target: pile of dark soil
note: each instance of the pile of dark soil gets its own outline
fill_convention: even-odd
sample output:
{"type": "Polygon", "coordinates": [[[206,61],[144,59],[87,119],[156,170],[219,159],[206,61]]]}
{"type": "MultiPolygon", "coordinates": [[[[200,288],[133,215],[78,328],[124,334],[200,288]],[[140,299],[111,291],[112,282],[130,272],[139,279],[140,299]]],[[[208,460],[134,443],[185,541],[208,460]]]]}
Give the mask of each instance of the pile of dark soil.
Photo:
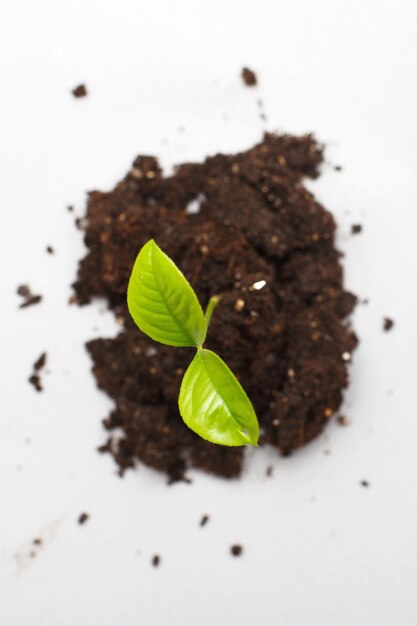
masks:
{"type": "Polygon", "coordinates": [[[226,477],[237,477],[242,470],[243,448],[226,448],[207,443],[185,427],[177,409],[180,380],[194,353],[189,349],[175,349],[152,342],[135,327],[126,310],[126,289],[131,268],[140,247],[152,237],[183,271],[205,306],[212,294],[223,295],[211,322],[206,346],[221,354],[240,380],[254,404],[262,430],[261,443],[273,445],[285,455],[316,437],[339,407],[348,380],[347,365],[358,340],[345,322],[355,303],[355,297],[343,290],[340,255],[334,246],[335,220],[302,184],[303,177],[316,177],[323,158],[322,148],[311,135],[299,137],[266,134],[262,142],[246,152],[235,155],[217,155],[200,164],[182,164],[171,177],[164,177],[155,157],[139,156],[128,174],[110,193],[90,192],[84,229],[88,253],[81,263],[74,287],[79,304],[86,304],[95,296],[105,297],[123,329],[115,339],[97,339],[87,344],[98,386],[115,400],[115,408],[103,424],[109,431],[121,427],[122,437],[112,438],[101,449],[112,453],[122,472],[137,460],[167,473],[173,481],[182,478],[189,465],[226,477]]]}

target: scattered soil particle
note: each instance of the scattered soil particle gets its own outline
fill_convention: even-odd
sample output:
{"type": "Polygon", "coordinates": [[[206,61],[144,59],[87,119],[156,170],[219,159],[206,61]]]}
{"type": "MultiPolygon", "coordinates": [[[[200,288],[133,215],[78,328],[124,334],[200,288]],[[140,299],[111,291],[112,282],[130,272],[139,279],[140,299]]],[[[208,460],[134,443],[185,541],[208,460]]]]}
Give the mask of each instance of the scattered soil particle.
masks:
{"type": "Polygon", "coordinates": [[[351,233],[353,234],[357,234],[361,233],[363,229],[362,225],[358,224],[353,224],[351,227],[351,233]]]}
{"type": "Polygon", "coordinates": [[[78,519],[78,523],[79,525],[83,525],[90,519],[90,515],[88,513],[82,512],[84,513],[81,513],[78,519]]]}
{"type": "Polygon", "coordinates": [[[53,247],[49,245],[46,248],[47,253],[52,255],[55,252],[53,247]]]}
{"type": "Polygon", "coordinates": [[[45,366],[47,357],[47,352],[43,352],[33,365],[33,371],[31,375],[28,379],[29,383],[33,385],[37,392],[41,392],[43,389],[42,381],[39,373],[41,369],[45,366]]]}
{"type": "Polygon", "coordinates": [[[33,295],[29,286],[24,284],[17,287],[17,294],[24,298],[24,302],[19,305],[19,308],[23,309],[28,307],[39,303],[42,299],[41,295],[33,295]]]}
{"type": "Polygon", "coordinates": [[[68,205],[67,207],[67,211],[71,213],[75,212],[74,211],[74,207],[72,205],[68,205]]]}
{"type": "Polygon", "coordinates": [[[40,355],[40,356],[35,362],[33,366],[33,368],[35,371],[39,371],[40,370],[45,366],[47,358],[47,353],[45,352],[40,355]]]}
{"type": "Polygon", "coordinates": [[[16,291],[18,295],[24,298],[28,298],[32,296],[32,295],[31,291],[28,285],[24,284],[19,286],[18,287],[16,291]]]}
{"type": "Polygon", "coordinates": [[[205,514],[206,515],[203,515],[200,521],[200,526],[203,527],[208,523],[210,519],[209,515],[205,514]]]}
{"type": "Polygon", "coordinates": [[[158,567],[160,564],[161,560],[160,556],[156,554],[152,558],[152,563],[153,567],[158,567]]]}
{"type": "Polygon", "coordinates": [[[339,172],[343,170],[343,167],[339,165],[335,165],[337,166],[334,166],[334,170],[339,172]]]}
{"type": "Polygon", "coordinates": [[[230,551],[233,556],[238,557],[242,555],[243,553],[243,548],[241,545],[237,544],[231,546],[230,551]]]}
{"type": "Polygon", "coordinates": [[[21,309],[38,304],[42,301],[42,296],[40,295],[34,295],[23,302],[19,307],[21,309]]]}
{"type": "Polygon", "coordinates": [[[257,82],[257,77],[254,71],[246,67],[244,67],[241,72],[241,76],[243,81],[246,86],[251,87],[256,86],[258,81],[257,82]]]}
{"type": "Polygon", "coordinates": [[[103,423],[107,430],[119,429],[121,436],[113,437],[100,449],[112,453],[122,473],[138,461],[169,474],[170,482],[184,479],[187,467],[196,467],[226,478],[236,478],[242,471],[244,448],[215,446],[201,439],[184,425],[177,408],[181,378],[192,357],[190,350],[156,344],[138,330],[126,310],[126,291],[130,272],[139,249],[149,239],[154,237],[163,250],[176,262],[195,289],[204,306],[213,293],[223,296],[211,321],[207,347],[217,351],[236,374],[254,404],[262,428],[261,444],[270,444],[286,455],[318,436],[341,404],[343,389],[348,385],[348,365],[358,340],[346,321],[357,299],[343,289],[343,272],[334,242],[336,224],[332,216],[301,183],[306,176],[317,178],[324,150],[311,135],[300,136],[265,134],[263,140],[248,151],[233,155],[218,154],[202,163],[188,163],[178,166],[172,176],[164,177],[157,160],[150,156],[138,156],[126,177],[110,192],[91,191],[83,225],[88,252],[80,264],[74,290],[80,305],[102,296],[123,325],[117,337],[94,339],[87,344],[98,386],[113,398],[116,406],[103,423]],[[199,197],[199,213],[187,213],[186,206],[199,197]],[[253,287],[264,280],[263,288],[253,287]]]}
{"type": "Polygon", "coordinates": [[[344,426],[349,426],[351,422],[350,421],[347,417],[343,415],[339,415],[336,420],[339,425],[344,426]]]}
{"type": "Polygon", "coordinates": [[[28,379],[29,383],[33,385],[36,391],[39,392],[43,391],[43,387],[40,376],[37,374],[32,374],[28,379]]]}
{"type": "Polygon", "coordinates": [[[391,318],[385,317],[383,321],[383,330],[387,332],[391,330],[392,329],[394,325],[394,321],[391,318]]]}
{"type": "Polygon", "coordinates": [[[360,482],[361,486],[362,486],[366,488],[370,486],[369,482],[366,480],[361,480],[360,482]]]}
{"type": "Polygon", "coordinates": [[[33,540],[33,544],[37,546],[41,546],[43,544],[43,540],[40,538],[36,538],[33,540]]]}
{"type": "Polygon", "coordinates": [[[266,469],[265,473],[267,477],[271,477],[273,476],[274,468],[272,465],[269,465],[266,469]]]}
{"type": "Polygon", "coordinates": [[[71,92],[74,97],[79,98],[86,97],[88,92],[86,87],[84,84],[80,84],[71,91],[73,92],[71,92]]]}

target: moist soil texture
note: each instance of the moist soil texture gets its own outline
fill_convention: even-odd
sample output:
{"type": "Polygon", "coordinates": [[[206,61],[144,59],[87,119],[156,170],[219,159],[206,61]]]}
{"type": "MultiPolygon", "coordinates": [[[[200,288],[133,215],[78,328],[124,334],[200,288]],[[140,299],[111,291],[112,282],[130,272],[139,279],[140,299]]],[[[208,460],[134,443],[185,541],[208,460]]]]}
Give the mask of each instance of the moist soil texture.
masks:
{"type": "Polygon", "coordinates": [[[126,292],[130,272],[139,249],[152,237],[177,264],[196,290],[203,307],[214,293],[222,296],[210,323],[206,346],[218,352],[237,376],[253,403],[261,424],[260,444],[270,444],[286,455],[318,436],[342,403],[342,392],[348,383],[348,366],[357,340],[347,321],[357,299],[344,290],[340,254],[334,246],[335,220],[303,185],[303,179],[318,177],[324,149],[311,135],[299,136],[266,134],[261,142],[245,152],[233,155],[218,154],[201,163],[186,163],[177,167],[173,175],[165,177],[155,157],[139,156],[124,179],[110,192],[91,191],[83,227],[88,252],[81,261],[74,288],[78,304],[85,305],[95,297],[104,297],[122,327],[118,337],[94,339],[87,344],[98,386],[114,399],[115,407],[103,423],[110,436],[100,450],[112,454],[122,473],[139,461],[168,474],[170,481],[183,480],[188,467],[195,467],[226,478],[236,477],[241,473],[245,448],[217,446],[203,441],[183,424],[177,405],[180,381],[195,352],[156,344],[137,329],[127,313],[126,292]]]}

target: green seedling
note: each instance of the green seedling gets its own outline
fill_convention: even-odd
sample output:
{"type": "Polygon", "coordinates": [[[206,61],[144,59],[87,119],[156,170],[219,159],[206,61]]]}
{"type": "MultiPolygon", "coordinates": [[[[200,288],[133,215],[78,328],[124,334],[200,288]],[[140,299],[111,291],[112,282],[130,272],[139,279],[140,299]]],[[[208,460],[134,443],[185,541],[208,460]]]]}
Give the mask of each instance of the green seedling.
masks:
{"type": "Polygon", "coordinates": [[[182,380],[179,396],[179,410],[184,421],[191,430],[212,443],[230,446],[257,445],[259,430],[258,422],[253,406],[241,385],[224,361],[214,352],[203,347],[211,317],[219,300],[217,295],[210,299],[205,314],[192,287],[175,264],[158,246],[154,240],[150,240],[141,249],[135,262],[129,282],[127,298],[129,311],[138,328],[154,340],[167,345],[179,347],[195,347],[197,351],[182,380]]]}

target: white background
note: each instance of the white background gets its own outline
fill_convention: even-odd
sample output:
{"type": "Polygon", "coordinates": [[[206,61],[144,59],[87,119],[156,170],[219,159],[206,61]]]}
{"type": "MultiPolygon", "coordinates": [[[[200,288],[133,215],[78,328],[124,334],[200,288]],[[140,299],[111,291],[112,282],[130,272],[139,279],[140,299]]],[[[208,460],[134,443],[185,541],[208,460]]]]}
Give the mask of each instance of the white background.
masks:
{"type": "Polygon", "coordinates": [[[1,314],[0,337],[0,623],[9,626],[230,626],[280,626],[415,626],[417,618],[416,360],[417,108],[417,6],[414,0],[257,0],[175,0],[0,0],[0,248],[1,314]],[[249,455],[242,480],[227,482],[193,471],[193,484],[167,487],[163,476],[141,466],[120,480],[111,459],[94,451],[104,437],[100,421],[111,409],[111,401],[96,389],[83,341],[118,331],[102,302],[83,309],[66,306],[77,263],[85,251],[66,206],[74,203],[78,215],[83,213],[86,190],[112,188],[138,153],[156,154],[166,167],[221,151],[239,151],[258,141],[264,128],[300,133],[313,130],[328,146],[322,178],[308,185],[339,220],[338,245],[345,252],[346,284],[370,304],[358,306],[353,322],[361,339],[351,370],[352,383],[342,411],[353,421],[350,428],[331,423],[323,437],[286,460],[267,449],[249,455]],[[32,364],[43,350],[49,352],[44,394],[37,394],[27,381],[32,364]],[[45,296],[42,305],[19,311],[16,287],[25,282],[45,296]],[[258,72],[260,83],[256,90],[245,89],[238,74],[245,63],[258,72]],[[76,101],[69,91],[82,81],[88,85],[89,97],[76,101]],[[383,316],[392,316],[397,324],[390,334],[381,331],[383,316]],[[246,550],[240,560],[229,555],[230,544],[241,543],[246,550]],[[34,537],[43,537],[44,545],[30,558],[34,537]],[[260,121],[257,99],[262,98],[268,122],[260,121]],[[363,223],[364,233],[350,236],[351,223],[363,223]],[[92,515],[85,527],[76,523],[82,510],[92,515]],[[198,522],[205,512],[212,517],[205,529],[198,522]],[[149,562],[156,552],[162,557],[159,569],[149,562]],[[272,461],[275,475],[267,479],[264,468],[272,461]],[[57,250],[53,257],[44,252],[48,243],[57,250]]]}

